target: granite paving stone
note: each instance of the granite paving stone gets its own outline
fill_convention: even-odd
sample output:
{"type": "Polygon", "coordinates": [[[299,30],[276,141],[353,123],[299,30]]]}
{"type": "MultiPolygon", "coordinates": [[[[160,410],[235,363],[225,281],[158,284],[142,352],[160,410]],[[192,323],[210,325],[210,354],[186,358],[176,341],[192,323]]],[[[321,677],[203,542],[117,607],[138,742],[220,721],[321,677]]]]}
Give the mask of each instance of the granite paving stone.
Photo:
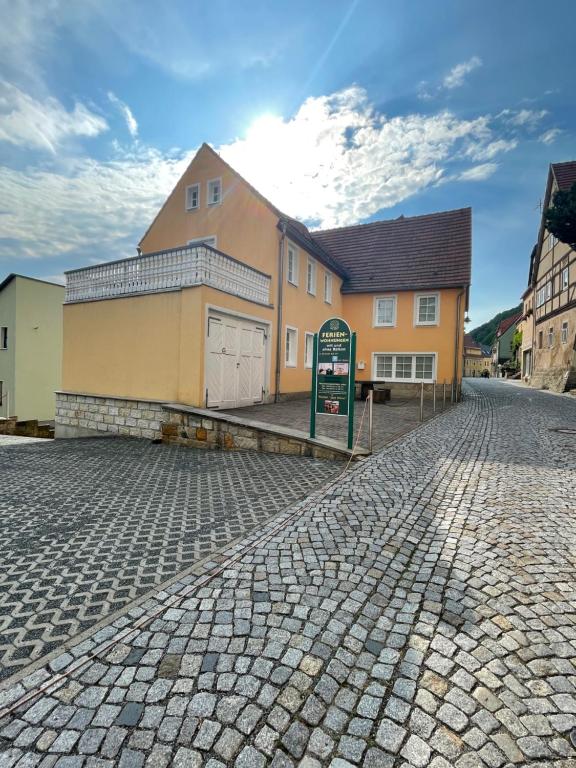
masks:
{"type": "MultiPolygon", "coordinates": [[[[504,381],[466,381],[462,403],[352,468],[334,483],[298,502],[230,547],[228,531],[214,560],[158,591],[80,644],[66,648],[72,659],[94,653],[56,687],[48,685],[61,673],[47,666],[0,691],[0,701],[12,711],[0,716],[0,768],[65,765],[96,768],[185,765],[218,768],[310,768],[362,766],[369,768],[571,768],[576,758],[569,736],[576,723],[576,434],[555,429],[576,425],[576,398],[532,391],[504,381]],[[18,698],[41,683],[49,688],[24,706],[18,698]]],[[[182,500],[176,483],[174,500],[158,489],[156,514],[169,521],[182,500]]],[[[123,514],[123,501],[109,501],[112,516],[123,514]]],[[[148,473],[163,471],[148,452],[148,473]]],[[[95,446],[94,463],[104,460],[95,446]]]]}

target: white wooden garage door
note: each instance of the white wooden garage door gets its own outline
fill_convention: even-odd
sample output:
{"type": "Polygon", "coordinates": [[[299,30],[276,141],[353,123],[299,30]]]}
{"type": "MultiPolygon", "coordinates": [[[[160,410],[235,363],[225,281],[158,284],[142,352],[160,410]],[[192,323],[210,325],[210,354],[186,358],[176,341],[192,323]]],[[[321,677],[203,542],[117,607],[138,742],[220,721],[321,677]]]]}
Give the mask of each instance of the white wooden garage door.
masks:
{"type": "Polygon", "coordinates": [[[266,327],[253,321],[231,316],[210,313],[208,319],[206,353],[206,382],[208,407],[229,408],[251,405],[262,401],[265,385],[266,327]]]}

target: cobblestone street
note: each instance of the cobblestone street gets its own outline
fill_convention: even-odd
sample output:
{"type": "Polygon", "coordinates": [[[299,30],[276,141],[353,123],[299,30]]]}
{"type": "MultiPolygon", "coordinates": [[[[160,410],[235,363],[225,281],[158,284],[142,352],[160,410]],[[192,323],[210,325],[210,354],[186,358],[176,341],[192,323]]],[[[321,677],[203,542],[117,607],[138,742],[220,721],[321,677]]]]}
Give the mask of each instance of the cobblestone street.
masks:
{"type": "Polygon", "coordinates": [[[19,437],[0,440],[0,680],[50,651],[232,540],[247,533],[339,471],[339,464],[247,452],[221,453],[152,444],[148,441],[107,439],[32,442],[19,437]],[[300,482],[293,483],[296,471],[300,482]]]}
{"type": "MultiPolygon", "coordinates": [[[[465,402],[350,470],[344,478],[292,506],[227,550],[27,677],[0,691],[0,768],[39,766],[43,768],[180,767],[301,768],[389,768],[576,767],[576,754],[567,737],[576,720],[576,433],[576,401],[495,381],[468,381],[465,402]]],[[[37,448],[10,450],[10,460],[37,448]]],[[[147,467],[152,482],[156,466],[147,467]]]]}

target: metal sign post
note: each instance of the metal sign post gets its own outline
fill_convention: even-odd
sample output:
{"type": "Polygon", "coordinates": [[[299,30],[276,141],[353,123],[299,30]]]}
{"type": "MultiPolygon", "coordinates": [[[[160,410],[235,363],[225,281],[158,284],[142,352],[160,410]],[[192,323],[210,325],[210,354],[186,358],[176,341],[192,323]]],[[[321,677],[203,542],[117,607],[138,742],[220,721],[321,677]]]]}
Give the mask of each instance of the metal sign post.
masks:
{"type": "Polygon", "coordinates": [[[353,439],[355,353],[356,338],[345,321],[339,318],[332,318],[324,322],[314,339],[310,426],[310,437],[315,438],[316,414],[321,414],[348,417],[348,448],[352,449],[353,439]]]}

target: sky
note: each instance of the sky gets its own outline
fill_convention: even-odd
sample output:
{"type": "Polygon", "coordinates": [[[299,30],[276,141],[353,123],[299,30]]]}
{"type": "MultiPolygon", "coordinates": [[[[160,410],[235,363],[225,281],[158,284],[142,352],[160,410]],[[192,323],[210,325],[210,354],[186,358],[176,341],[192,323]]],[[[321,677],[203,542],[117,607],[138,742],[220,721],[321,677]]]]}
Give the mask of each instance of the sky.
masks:
{"type": "Polygon", "coordinates": [[[536,238],[549,163],[576,159],[576,89],[574,85],[573,32],[576,25],[576,2],[561,0],[547,6],[535,0],[266,0],[163,0],[0,0],[0,279],[11,271],[60,282],[66,270],[134,255],[137,243],[198,147],[206,141],[284,212],[305,221],[311,228],[325,228],[471,206],[473,210],[473,269],[470,314],[472,328],[518,302],[526,286],[530,251],[536,238]]]}

